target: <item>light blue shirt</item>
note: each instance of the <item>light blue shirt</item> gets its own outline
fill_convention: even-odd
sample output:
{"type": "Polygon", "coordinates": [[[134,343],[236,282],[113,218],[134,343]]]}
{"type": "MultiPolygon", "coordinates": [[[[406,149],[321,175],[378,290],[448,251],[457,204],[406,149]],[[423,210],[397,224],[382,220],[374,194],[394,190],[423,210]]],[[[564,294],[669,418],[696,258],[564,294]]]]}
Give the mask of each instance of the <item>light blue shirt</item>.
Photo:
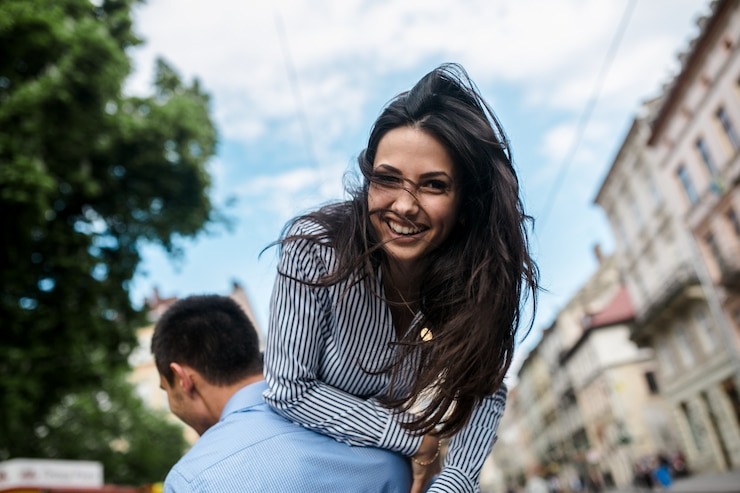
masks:
{"type": "Polygon", "coordinates": [[[165,493],[207,492],[212,493],[253,492],[363,492],[408,493],[411,483],[409,460],[397,454],[375,448],[350,446],[291,422],[275,413],[264,402],[262,394],[267,388],[266,382],[262,381],[245,387],[233,395],[224,408],[219,422],[205,432],[186,455],[182,457],[169,473],[164,484],[165,493]]]}

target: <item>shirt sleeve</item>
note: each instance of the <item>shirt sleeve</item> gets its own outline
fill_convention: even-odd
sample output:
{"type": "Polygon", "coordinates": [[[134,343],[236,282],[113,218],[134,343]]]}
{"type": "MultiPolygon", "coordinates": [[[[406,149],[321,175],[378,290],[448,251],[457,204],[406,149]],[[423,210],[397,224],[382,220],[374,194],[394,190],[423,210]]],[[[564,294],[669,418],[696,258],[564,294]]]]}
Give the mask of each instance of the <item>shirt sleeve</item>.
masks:
{"type": "Polygon", "coordinates": [[[168,473],[163,486],[163,493],[197,493],[193,488],[191,483],[185,479],[176,466],[168,473]]]}
{"type": "Polygon", "coordinates": [[[264,396],[267,403],[278,413],[308,428],[348,444],[358,446],[373,446],[397,452],[407,456],[413,455],[420,446],[422,437],[411,435],[399,425],[405,414],[395,413],[384,407],[375,398],[364,399],[331,386],[320,380],[318,373],[326,339],[324,332],[331,326],[332,307],[327,288],[312,287],[300,281],[316,281],[326,274],[326,247],[305,240],[298,240],[287,243],[281,253],[278,273],[272,295],[270,321],[265,359],[265,374],[269,387],[264,396]]]}
{"type": "Polygon", "coordinates": [[[497,429],[504,412],[507,392],[507,388],[503,385],[496,393],[484,399],[474,411],[469,421],[450,441],[442,470],[438,477],[427,491],[427,493],[447,493],[480,492],[480,473],[484,462],[491,450],[497,438],[497,429]]]}

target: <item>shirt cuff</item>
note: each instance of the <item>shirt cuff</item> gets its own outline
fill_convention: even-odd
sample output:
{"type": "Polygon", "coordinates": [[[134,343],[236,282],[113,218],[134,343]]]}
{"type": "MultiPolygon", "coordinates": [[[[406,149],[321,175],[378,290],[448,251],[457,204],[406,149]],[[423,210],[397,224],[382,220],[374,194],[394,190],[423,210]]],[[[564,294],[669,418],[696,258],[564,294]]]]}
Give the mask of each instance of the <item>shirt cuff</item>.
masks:
{"type": "Polygon", "coordinates": [[[442,471],[425,493],[474,493],[479,491],[479,488],[471,482],[470,478],[465,475],[461,470],[447,466],[442,469],[442,471]]]}
{"type": "Polygon", "coordinates": [[[402,427],[394,418],[392,413],[388,419],[384,432],[377,446],[380,448],[397,452],[405,456],[413,456],[418,450],[424,437],[410,434],[410,432],[402,427]]]}

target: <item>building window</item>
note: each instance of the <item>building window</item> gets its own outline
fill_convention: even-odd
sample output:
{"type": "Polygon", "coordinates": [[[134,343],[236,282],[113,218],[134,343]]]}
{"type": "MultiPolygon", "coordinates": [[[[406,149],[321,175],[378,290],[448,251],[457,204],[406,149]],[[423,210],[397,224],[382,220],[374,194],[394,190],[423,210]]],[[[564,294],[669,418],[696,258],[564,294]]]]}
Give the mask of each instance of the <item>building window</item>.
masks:
{"type": "Polygon", "coordinates": [[[715,176],[717,173],[717,169],[715,164],[712,158],[705,140],[702,138],[698,138],[695,144],[698,151],[702,159],[710,174],[710,175],[715,176]]]}
{"type": "Polygon", "coordinates": [[[717,112],[716,115],[729,141],[732,146],[733,150],[737,151],[740,147],[740,137],[735,129],[733,124],[731,120],[724,107],[720,107],[717,112]]]}
{"type": "Polygon", "coordinates": [[[692,205],[698,201],[698,196],[685,166],[681,165],[677,170],[677,174],[686,194],[687,197],[692,205]]]}
{"type": "Polygon", "coordinates": [[[632,214],[639,230],[644,227],[644,220],[641,212],[639,206],[636,196],[627,191],[626,196],[632,214]]]}
{"type": "Polygon", "coordinates": [[[629,248],[628,238],[623,224],[621,220],[615,214],[613,218],[614,223],[614,227],[617,233],[617,235],[621,241],[622,245],[625,250],[628,250],[629,248]]]}
{"type": "Polygon", "coordinates": [[[665,372],[665,376],[669,376],[675,373],[675,366],[673,360],[671,356],[669,347],[665,345],[665,340],[662,344],[657,347],[658,360],[659,360],[661,369],[665,372]]]}
{"type": "Polygon", "coordinates": [[[715,237],[712,233],[708,233],[705,237],[705,241],[706,245],[710,252],[713,258],[717,266],[722,264],[722,257],[721,252],[718,245],[715,237]]]}
{"type": "Polygon", "coordinates": [[[687,325],[683,322],[679,322],[675,334],[679,354],[682,362],[685,368],[690,368],[695,363],[695,359],[689,334],[687,325]]]}
{"type": "Polygon", "coordinates": [[[643,281],[641,272],[638,268],[629,273],[633,280],[640,297],[646,297],[647,290],[644,281],[643,281]]]}
{"type": "Polygon", "coordinates": [[[740,394],[735,383],[732,378],[726,378],[722,383],[722,387],[727,397],[731,404],[734,411],[735,417],[738,425],[740,426],[740,394]]]}
{"type": "Polygon", "coordinates": [[[641,266],[637,265],[636,267],[640,269],[647,280],[661,277],[653,275],[656,268],[657,264],[652,245],[649,242],[644,251],[644,265],[641,266]]]}
{"type": "Polygon", "coordinates": [[[732,226],[736,236],[740,236],[740,222],[736,213],[734,209],[731,208],[727,211],[726,216],[728,220],[732,226]]]}
{"type": "Polygon", "coordinates": [[[654,372],[649,371],[645,373],[646,384],[647,383],[650,394],[659,394],[659,389],[657,381],[654,372]]]}
{"type": "Polygon", "coordinates": [[[706,354],[711,355],[713,351],[717,348],[717,342],[715,338],[710,320],[704,307],[699,307],[694,312],[694,320],[699,337],[706,354]]]}
{"type": "Polygon", "coordinates": [[[577,451],[582,452],[586,452],[590,447],[590,443],[588,439],[588,435],[583,427],[579,429],[579,430],[572,435],[572,440],[573,448],[577,451]]]}
{"type": "Polygon", "coordinates": [[[704,432],[702,424],[697,418],[692,410],[686,402],[681,402],[680,406],[689,428],[695,447],[700,451],[704,449],[704,439],[703,441],[704,432]]]}
{"type": "Polygon", "coordinates": [[[646,171],[645,176],[648,183],[649,188],[652,199],[655,206],[661,206],[663,202],[663,199],[661,194],[652,175],[646,171]]]}

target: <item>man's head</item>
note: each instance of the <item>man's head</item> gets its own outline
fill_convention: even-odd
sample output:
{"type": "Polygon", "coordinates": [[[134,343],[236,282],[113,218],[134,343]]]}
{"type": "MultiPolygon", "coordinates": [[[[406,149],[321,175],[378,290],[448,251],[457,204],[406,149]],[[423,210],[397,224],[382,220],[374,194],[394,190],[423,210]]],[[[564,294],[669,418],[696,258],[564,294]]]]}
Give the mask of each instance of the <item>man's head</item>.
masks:
{"type": "Polygon", "coordinates": [[[252,377],[261,379],[261,359],[258,336],[255,329],[240,306],[228,297],[214,295],[190,296],[179,301],[166,311],[156,325],[151,345],[151,349],[161,378],[161,386],[167,393],[171,411],[200,434],[217,422],[226,400],[252,377]]]}

